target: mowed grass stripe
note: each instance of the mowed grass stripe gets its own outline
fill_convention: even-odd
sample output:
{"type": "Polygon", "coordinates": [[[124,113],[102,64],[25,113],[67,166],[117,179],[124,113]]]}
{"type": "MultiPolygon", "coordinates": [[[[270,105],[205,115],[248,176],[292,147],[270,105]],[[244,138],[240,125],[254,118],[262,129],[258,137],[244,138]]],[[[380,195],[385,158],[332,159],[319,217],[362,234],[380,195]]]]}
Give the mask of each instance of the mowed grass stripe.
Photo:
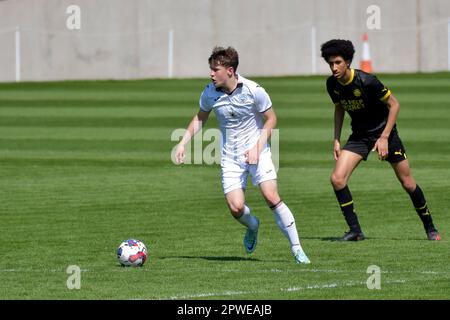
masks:
{"type": "MultiPolygon", "coordinates": [[[[176,128],[186,126],[186,117],[158,117],[154,116],[150,117],[131,117],[113,118],[103,117],[99,118],[83,117],[20,117],[4,116],[0,118],[0,126],[31,126],[36,127],[40,126],[45,127],[154,127],[169,127],[168,119],[170,119],[170,125],[176,128]]],[[[286,117],[287,118],[280,117],[279,121],[284,124],[278,128],[280,129],[300,126],[304,128],[307,127],[319,127],[329,125],[330,119],[298,117],[300,118],[286,117]]],[[[435,128],[446,128],[448,125],[448,118],[411,119],[405,118],[398,123],[406,128],[414,128],[422,126],[427,126],[435,128]]]]}

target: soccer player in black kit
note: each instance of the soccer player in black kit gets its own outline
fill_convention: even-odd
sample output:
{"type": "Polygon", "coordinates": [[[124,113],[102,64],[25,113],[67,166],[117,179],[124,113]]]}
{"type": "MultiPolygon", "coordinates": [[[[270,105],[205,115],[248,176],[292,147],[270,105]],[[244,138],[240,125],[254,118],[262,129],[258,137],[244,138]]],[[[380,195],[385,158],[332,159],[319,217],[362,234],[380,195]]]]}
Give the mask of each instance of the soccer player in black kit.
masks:
{"type": "Polygon", "coordinates": [[[428,240],[440,240],[441,238],[433,223],[424,194],[412,175],[403,144],[397,132],[396,121],[400,106],[397,100],[388,88],[383,85],[374,75],[350,67],[354,52],[354,47],[351,41],[334,39],[322,44],[321,49],[322,56],[329,65],[333,75],[327,79],[326,87],[335,106],[334,119],[334,158],[336,162],[334,170],[331,176],[331,182],[343,214],[350,229],[341,240],[346,241],[359,241],[365,238],[354,210],[353,199],[347,183],[353,171],[362,160],[367,160],[370,151],[377,151],[379,159],[388,161],[392,167],[398,179],[409,196],[418,215],[423,223],[428,240]],[[341,150],[340,138],[345,112],[350,115],[352,132],[346,144],[341,150]]]}

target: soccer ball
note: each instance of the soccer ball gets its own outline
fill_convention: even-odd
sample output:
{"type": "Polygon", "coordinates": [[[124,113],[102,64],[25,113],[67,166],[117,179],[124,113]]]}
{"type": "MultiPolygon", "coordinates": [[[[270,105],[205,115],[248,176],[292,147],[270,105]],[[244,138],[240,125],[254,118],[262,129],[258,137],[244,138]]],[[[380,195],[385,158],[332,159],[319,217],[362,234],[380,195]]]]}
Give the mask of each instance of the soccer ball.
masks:
{"type": "Polygon", "coordinates": [[[119,261],[122,266],[128,266],[139,267],[143,265],[147,259],[147,249],[144,243],[138,240],[134,239],[129,239],[122,242],[119,247],[117,251],[117,256],[119,261]]]}

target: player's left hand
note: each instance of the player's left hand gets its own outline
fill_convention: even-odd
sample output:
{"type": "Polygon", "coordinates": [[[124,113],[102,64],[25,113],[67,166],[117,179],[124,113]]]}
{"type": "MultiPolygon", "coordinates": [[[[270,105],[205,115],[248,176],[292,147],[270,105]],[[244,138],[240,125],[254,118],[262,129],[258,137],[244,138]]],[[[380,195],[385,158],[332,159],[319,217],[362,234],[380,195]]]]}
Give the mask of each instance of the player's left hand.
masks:
{"type": "Polygon", "coordinates": [[[259,160],[259,154],[257,145],[254,146],[254,147],[250,149],[245,152],[246,162],[250,164],[257,164],[259,160]]]}
{"type": "Polygon", "coordinates": [[[380,137],[376,142],[372,151],[378,151],[378,156],[379,160],[383,160],[382,161],[386,159],[388,155],[388,139],[384,137],[380,137]]]}

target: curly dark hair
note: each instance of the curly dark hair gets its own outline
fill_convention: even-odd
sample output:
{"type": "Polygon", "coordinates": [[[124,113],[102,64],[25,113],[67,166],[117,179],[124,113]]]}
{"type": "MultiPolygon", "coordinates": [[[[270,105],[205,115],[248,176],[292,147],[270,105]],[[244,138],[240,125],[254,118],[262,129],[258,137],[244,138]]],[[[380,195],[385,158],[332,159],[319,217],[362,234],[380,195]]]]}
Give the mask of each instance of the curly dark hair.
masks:
{"type": "Polygon", "coordinates": [[[328,59],[333,56],[341,56],[345,60],[352,61],[355,51],[354,47],[351,41],[347,40],[337,39],[333,39],[326,42],[321,45],[321,50],[322,56],[328,63],[328,59]]]}
{"type": "Polygon", "coordinates": [[[220,65],[224,67],[233,67],[235,72],[236,72],[239,63],[239,59],[237,51],[232,47],[224,48],[219,46],[215,46],[217,47],[214,47],[210,57],[209,57],[208,61],[210,65],[212,64],[216,64],[220,65]]]}

